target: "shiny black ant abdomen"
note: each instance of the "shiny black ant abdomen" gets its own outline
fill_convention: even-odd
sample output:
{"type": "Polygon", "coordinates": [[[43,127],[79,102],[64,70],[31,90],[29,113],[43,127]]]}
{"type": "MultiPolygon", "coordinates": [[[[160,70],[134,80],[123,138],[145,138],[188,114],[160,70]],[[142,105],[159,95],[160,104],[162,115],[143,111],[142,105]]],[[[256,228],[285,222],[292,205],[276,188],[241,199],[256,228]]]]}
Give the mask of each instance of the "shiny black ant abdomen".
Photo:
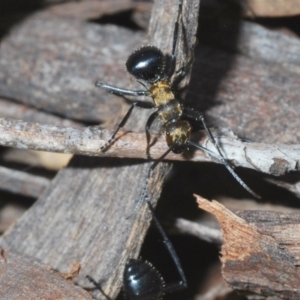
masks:
{"type": "Polygon", "coordinates": [[[163,241],[175,264],[181,279],[179,282],[166,284],[159,272],[152,264],[147,261],[133,259],[129,259],[125,267],[123,278],[123,287],[126,297],[131,300],[161,300],[165,294],[175,292],[187,288],[187,281],[178,257],[172,244],[161,225],[156,216],[149,201],[145,199],[152,214],[152,218],[156,226],[163,238],[163,241]]]}
{"type": "MultiPolygon", "coordinates": [[[[123,289],[126,300],[162,300],[165,294],[172,293],[187,288],[187,281],[179,259],[172,244],[160,223],[156,216],[148,199],[145,199],[146,202],[152,215],[153,220],[163,239],[163,242],[171,257],[176,267],[181,281],[166,284],[163,278],[159,272],[150,262],[139,259],[128,259],[125,266],[123,274],[123,289]]],[[[87,277],[99,290],[108,300],[112,300],[106,295],[105,295],[100,286],[94,279],[89,276],[87,277]]]]}
{"type": "Polygon", "coordinates": [[[176,92],[180,83],[191,66],[192,60],[176,72],[176,57],[175,53],[178,37],[179,23],[182,13],[182,1],[179,1],[177,18],[174,29],[173,38],[173,45],[171,55],[165,54],[158,48],[154,46],[145,46],[132,53],[127,60],[126,65],[127,71],[137,79],[146,89],[140,90],[134,90],[124,89],[100,82],[95,83],[97,87],[101,87],[109,92],[122,96],[151,96],[153,103],[135,100],[106,145],[100,149],[104,151],[113,141],[117,133],[126,123],[134,107],[138,107],[148,109],[157,109],[149,117],[146,123],[145,129],[147,141],[147,154],[149,150],[150,138],[149,130],[155,119],[159,119],[163,127],[167,143],[169,148],[150,168],[141,197],[135,211],[145,199],[147,192],[148,181],[153,170],[162,159],[171,151],[177,154],[181,154],[190,147],[196,148],[206,152],[222,162],[235,179],[251,194],[257,198],[261,198],[255,192],[250,189],[234,171],[223,155],[217,142],[207,126],[202,114],[187,107],[183,106],[176,96],[176,92]],[[191,141],[190,138],[192,127],[190,123],[185,119],[192,119],[202,124],[210,140],[216,148],[218,155],[204,147],[191,141]]]}
{"type": "Polygon", "coordinates": [[[133,259],[129,259],[126,264],[124,272],[123,281],[123,287],[124,293],[128,299],[133,300],[147,300],[154,299],[152,300],[162,299],[164,292],[165,288],[165,284],[164,280],[158,271],[150,262],[146,261],[133,259]]]}

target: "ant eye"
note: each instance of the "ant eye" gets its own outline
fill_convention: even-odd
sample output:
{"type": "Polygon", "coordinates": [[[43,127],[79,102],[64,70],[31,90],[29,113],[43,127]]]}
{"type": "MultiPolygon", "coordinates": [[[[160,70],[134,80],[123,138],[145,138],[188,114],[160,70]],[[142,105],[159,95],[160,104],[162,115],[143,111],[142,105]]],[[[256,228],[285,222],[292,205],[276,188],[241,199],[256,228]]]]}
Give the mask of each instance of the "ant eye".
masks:
{"type": "Polygon", "coordinates": [[[164,55],[161,50],[156,47],[152,46],[147,46],[139,49],[130,55],[126,63],[126,67],[129,73],[133,75],[137,79],[144,80],[148,82],[154,82],[160,79],[164,71],[165,67],[165,62],[164,55]]]}

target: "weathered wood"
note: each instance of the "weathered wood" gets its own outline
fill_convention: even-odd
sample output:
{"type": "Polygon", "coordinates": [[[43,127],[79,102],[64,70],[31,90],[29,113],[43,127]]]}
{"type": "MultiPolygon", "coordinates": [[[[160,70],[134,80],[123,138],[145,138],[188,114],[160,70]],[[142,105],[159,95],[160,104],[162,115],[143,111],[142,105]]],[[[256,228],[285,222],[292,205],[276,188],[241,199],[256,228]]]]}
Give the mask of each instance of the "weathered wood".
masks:
{"type": "MultiPolygon", "coordinates": [[[[260,222],[259,217],[260,217],[259,212],[266,218],[271,211],[271,216],[275,215],[276,216],[280,215],[279,213],[283,214],[283,216],[288,216],[293,217],[293,214],[297,215],[300,214],[300,208],[295,208],[289,207],[282,205],[277,205],[270,203],[258,203],[254,200],[235,200],[231,198],[227,198],[225,199],[218,199],[218,202],[234,213],[243,218],[248,222],[251,223],[251,221],[256,222],[255,217],[251,220],[247,219],[249,214],[251,215],[252,210],[256,211],[254,216],[258,218],[257,222],[260,222]]],[[[221,232],[218,224],[216,219],[208,218],[206,214],[205,215],[193,221],[181,218],[177,218],[174,220],[173,227],[170,228],[170,232],[173,232],[191,235],[196,237],[202,240],[217,244],[221,244],[223,240],[221,232]]],[[[165,224],[169,225],[169,221],[165,224]]],[[[268,224],[262,224],[263,226],[268,224]]]]}
{"type": "MultiPolygon", "coordinates": [[[[74,262],[80,262],[82,266],[78,281],[79,285],[92,287],[84,276],[89,275],[101,283],[102,288],[110,297],[115,298],[120,289],[124,264],[129,257],[137,257],[144,236],[151,219],[147,218],[146,207],[141,208],[137,215],[133,217],[131,215],[136,204],[147,174],[150,164],[142,164],[138,161],[96,158],[75,157],[67,168],[59,172],[51,184],[35,204],[12,229],[7,232],[0,242],[1,246],[9,250],[19,251],[39,259],[61,272],[68,272],[74,262]]],[[[172,37],[178,6],[174,5],[174,1],[164,1],[160,0],[155,3],[153,11],[151,44],[161,47],[169,53],[172,45],[172,37]]],[[[187,38],[190,43],[194,43],[199,5],[199,1],[185,1],[183,20],[187,29],[187,38]],[[193,8],[193,14],[188,14],[193,8]]],[[[162,180],[168,169],[166,165],[160,164],[151,180],[148,192],[152,202],[156,202],[161,188],[162,180]]],[[[76,44],[82,45],[82,39],[87,37],[90,28],[94,29],[93,38],[96,32],[101,33],[104,29],[95,25],[77,24],[73,30],[78,30],[76,44]]],[[[144,130],[146,114],[141,113],[131,120],[135,130],[144,130]]],[[[59,20],[51,21],[49,16],[41,15],[28,20],[36,25],[49,22],[53,24],[59,20]]],[[[46,104],[47,96],[41,96],[43,85],[31,91],[35,96],[35,102],[38,94],[46,104]]],[[[70,60],[62,55],[61,60],[64,64],[69,64],[70,60]]],[[[92,82],[93,75],[89,73],[85,75],[87,81],[92,82]]],[[[68,95],[69,105],[73,105],[75,98],[68,95]]],[[[88,55],[90,64],[94,63],[95,57],[88,55]]],[[[102,76],[103,80],[110,82],[108,71],[106,76],[102,76]]],[[[83,92],[75,97],[86,100],[83,92]]],[[[101,297],[100,291],[95,291],[94,296],[101,297]]],[[[122,86],[120,82],[116,81],[110,83],[122,86]]],[[[52,86],[54,94],[50,93],[52,100],[56,96],[52,86]]],[[[98,110],[94,106],[92,116],[98,110]]],[[[124,34],[119,44],[126,38],[124,34]]],[[[182,52],[182,44],[177,51],[182,52]]],[[[120,119],[116,117],[114,121],[118,123],[120,119]]],[[[113,55],[114,51],[106,47],[113,55]]],[[[115,60],[107,63],[116,64],[115,60]]],[[[95,92],[104,93],[94,88],[95,92]]],[[[67,27],[75,25],[71,22],[67,27]]],[[[61,82],[56,85],[63,87],[61,82]]],[[[120,76],[126,76],[120,71],[120,76]]],[[[113,99],[106,95],[107,99],[113,99]]],[[[105,107],[103,102],[101,108],[105,107]]],[[[133,50],[138,46],[134,45],[133,50]]]]}
{"type": "Polygon", "coordinates": [[[20,104],[15,103],[12,101],[0,98],[0,105],[1,117],[4,118],[19,120],[33,122],[42,124],[46,124],[54,126],[68,127],[81,128],[83,127],[82,123],[76,122],[76,121],[57,116],[43,111],[20,104]]]}
{"type": "Polygon", "coordinates": [[[197,196],[197,200],[199,207],[213,214],[217,219],[220,224],[223,235],[223,239],[224,243],[221,251],[221,259],[223,266],[222,273],[227,283],[235,290],[260,294],[264,296],[275,296],[281,299],[299,299],[300,295],[299,278],[300,274],[299,267],[299,259],[300,255],[299,242],[300,236],[299,225],[300,213],[281,213],[261,211],[251,211],[234,214],[216,201],[211,202],[201,197],[197,196]]]}
{"type": "Polygon", "coordinates": [[[200,111],[205,111],[206,116],[212,121],[214,125],[229,127],[239,136],[244,137],[252,141],[267,143],[298,144],[300,140],[300,134],[298,129],[300,125],[300,104],[298,96],[300,92],[299,80],[300,68],[300,42],[297,38],[288,36],[281,32],[268,30],[259,25],[246,22],[237,22],[221,19],[217,22],[213,19],[201,25],[201,42],[196,52],[196,57],[189,92],[188,102],[192,102],[200,111]],[[197,94],[197,103],[193,100],[197,94]]]}
{"type": "Polygon", "coordinates": [[[28,174],[28,173],[3,167],[0,167],[0,189],[9,191],[13,193],[22,195],[35,198],[39,197],[44,189],[50,184],[50,180],[40,176],[28,174]]]}
{"type": "MultiPolygon", "coordinates": [[[[103,130],[98,127],[90,127],[82,129],[66,128],[59,128],[57,127],[5,119],[0,119],[0,145],[28,149],[68,153],[91,156],[120,157],[149,159],[145,150],[147,146],[145,134],[143,133],[120,132],[116,137],[116,141],[111,145],[107,151],[101,152],[99,149],[104,146],[111,135],[107,130],[103,130]]],[[[269,174],[278,176],[293,171],[298,171],[300,146],[298,145],[272,145],[253,143],[245,143],[238,139],[232,132],[226,132],[223,129],[222,133],[214,132],[214,135],[221,145],[226,158],[235,166],[240,166],[245,167],[269,174]]],[[[216,158],[200,151],[194,151],[189,155],[183,156],[171,153],[165,158],[169,160],[208,161],[221,163],[216,158]]],[[[149,154],[152,159],[157,159],[168,150],[164,135],[155,140],[155,144],[150,149],[149,154]]],[[[204,131],[192,137],[198,140],[202,138],[201,144],[220,157],[213,144],[209,140],[204,131]]]]}
{"type": "Polygon", "coordinates": [[[19,100],[24,104],[31,106],[66,117],[96,123],[110,119],[111,115],[117,115],[125,106],[118,97],[110,96],[103,90],[95,88],[95,81],[100,78],[106,78],[124,86],[128,85],[129,77],[124,67],[127,56],[143,41],[144,35],[138,31],[133,34],[130,30],[113,26],[101,26],[72,18],[60,17],[48,12],[40,12],[33,15],[15,27],[11,34],[4,38],[1,45],[0,66],[0,96],[19,100]],[[112,69],[116,72],[110,75],[112,69]]]}
{"type": "Polygon", "coordinates": [[[64,279],[59,273],[55,272],[48,266],[39,262],[32,258],[1,249],[0,260],[0,287],[0,297],[2,300],[21,299],[43,299],[51,300],[55,299],[72,300],[93,300],[89,293],[78,286],[74,285],[71,280],[64,279]]]}

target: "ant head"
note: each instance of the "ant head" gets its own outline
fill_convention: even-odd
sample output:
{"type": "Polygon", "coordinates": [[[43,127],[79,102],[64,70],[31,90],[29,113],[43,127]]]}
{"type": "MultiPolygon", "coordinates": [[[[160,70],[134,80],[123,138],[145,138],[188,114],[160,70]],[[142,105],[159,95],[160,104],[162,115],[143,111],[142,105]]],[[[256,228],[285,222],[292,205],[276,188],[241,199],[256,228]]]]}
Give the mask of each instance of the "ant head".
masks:
{"type": "Polygon", "coordinates": [[[126,65],[127,71],[134,76],[137,80],[143,80],[150,83],[154,83],[162,78],[165,68],[165,59],[164,55],[161,50],[156,47],[152,46],[146,46],[137,50],[131,54],[127,60],[126,65]]]}

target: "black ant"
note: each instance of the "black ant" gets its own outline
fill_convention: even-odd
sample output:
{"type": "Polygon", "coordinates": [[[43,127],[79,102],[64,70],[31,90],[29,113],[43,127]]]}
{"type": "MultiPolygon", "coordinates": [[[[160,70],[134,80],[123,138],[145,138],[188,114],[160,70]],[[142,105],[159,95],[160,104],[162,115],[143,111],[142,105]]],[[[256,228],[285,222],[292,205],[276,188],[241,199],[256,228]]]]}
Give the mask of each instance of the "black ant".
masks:
{"type": "Polygon", "coordinates": [[[184,107],[176,97],[175,93],[178,89],[178,85],[186,75],[191,65],[191,60],[187,65],[176,71],[176,57],[175,52],[178,38],[179,22],[182,15],[182,1],[179,1],[177,20],[174,27],[172,51],[171,55],[165,54],[158,48],[154,46],[145,46],[132,53],[128,58],[126,64],[127,71],[136,78],[138,82],[144,86],[146,90],[132,90],[124,89],[97,81],[96,86],[104,89],[114,94],[121,96],[150,96],[154,102],[134,101],[128,111],[107,143],[107,144],[100,149],[104,151],[113,141],[117,133],[126,123],[134,107],[149,109],[155,108],[157,110],[151,114],[148,119],[145,127],[147,142],[147,152],[149,148],[150,138],[149,130],[154,121],[158,118],[162,123],[166,137],[166,141],[169,148],[150,168],[141,197],[135,209],[135,212],[145,199],[147,192],[147,188],[149,179],[153,170],[171,151],[177,154],[181,154],[190,147],[197,148],[210,154],[223,163],[228,170],[239,183],[251,194],[257,198],[261,197],[250,189],[234,171],[223,155],[217,142],[207,126],[202,114],[190,108],[184,107]],[[190,123],[182,118],[187,118],[201,122],[210,140],[214,145],[219,154],[217,155],[208,149],[191,141],[190,138],[192,127],[190,123]],[[171,79],[175,73],[174,80],[171,79]]]}
{"type": "MultiPolygon", "coordinates": [[[[187,281],[179,259],[172,244],[157,218],[149,201],[145,199],[152,215],[153,220],[163,239],[163,241],[175,264],[181,279],[179,282],[165,284],[163,277],[161,276],[159,272],[150,262],[139,259],[129,259],[126,263],[123,275],[123,288],[126,299],[133,300],[161,300],[165,294],[175,292],[187,288],[187,281]]],[[[94,279],[87,275],[87,279],[93,283],[108,300],[112,300],[106,295],[105,295],[98,283],[94,279]]]]}

